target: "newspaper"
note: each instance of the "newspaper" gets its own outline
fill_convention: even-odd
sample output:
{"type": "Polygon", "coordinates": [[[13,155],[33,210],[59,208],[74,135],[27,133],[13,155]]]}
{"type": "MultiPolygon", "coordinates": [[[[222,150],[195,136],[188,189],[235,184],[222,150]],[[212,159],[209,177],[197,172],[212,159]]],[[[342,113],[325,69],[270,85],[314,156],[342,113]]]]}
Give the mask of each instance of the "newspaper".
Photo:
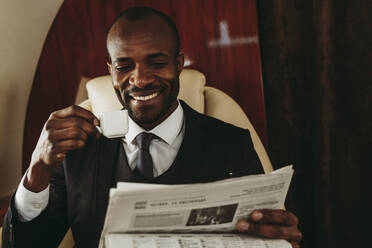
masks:
{"type": "Polygon", "coordinates": [[[162,248],[166,247],[183,248],[240,248],[244,247],[257,248],[291,248],[290,244],[286,240],[263,239],[255,238],[240,234],[191,234],[193,235],[185,234],[113,234],[108,234],[106,237],[106,247],[125,247],[148,248],[162,248]]]}
{"type": "Polygon", "coordinates": [[[293,172],[292,166],[287,166],[266,175],[254,175],[228,179],[209,183],[178,185],[169,185],[126,183],[118,183],[117,188],[110,189],[110,198],[99,247],[113,248],[120,247],[146,248],[151,247],[192,247],[263,247],[291,247],[289,243],[283,240],[262,239],[236,234],[231,234],[235,229],[236,223],[243,218],[247,218],[253,210],[266,208],[275,209],[284,208],[284,203],[293,172]],[[226,246],[226,242],[231,245],[226,246]]]}

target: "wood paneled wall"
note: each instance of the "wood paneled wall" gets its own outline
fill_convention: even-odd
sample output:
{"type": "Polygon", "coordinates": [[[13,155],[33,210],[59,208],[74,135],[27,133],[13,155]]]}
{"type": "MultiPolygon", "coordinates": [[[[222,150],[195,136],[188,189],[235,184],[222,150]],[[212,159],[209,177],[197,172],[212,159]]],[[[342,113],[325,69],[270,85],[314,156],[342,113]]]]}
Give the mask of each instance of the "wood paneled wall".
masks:
{"type": "Polygon", "coordinates": [[[27,168],[33,150],[43,125],[51,112],[74,103],[76,91],[82,78],[91,78],[101,75],[107,74],[105,38],[107,29],[116,16],[121,12],[129,7],[136,6],[151,6],[170,15],[178,27],[181,38],[181,46],[186,58],[186,67],[197,69],[205,74],[209,85],[220,89],[230,95],[240,104],[251,120],[262,140],[266,145],[266,126],[258,33],[256,0],[163,0],[145,1],[123,0],[119,1],[109,0],[65,0],[54,21],[44,45],[33,84],[26,117],[24,136],[23,169],[27,168]]]}

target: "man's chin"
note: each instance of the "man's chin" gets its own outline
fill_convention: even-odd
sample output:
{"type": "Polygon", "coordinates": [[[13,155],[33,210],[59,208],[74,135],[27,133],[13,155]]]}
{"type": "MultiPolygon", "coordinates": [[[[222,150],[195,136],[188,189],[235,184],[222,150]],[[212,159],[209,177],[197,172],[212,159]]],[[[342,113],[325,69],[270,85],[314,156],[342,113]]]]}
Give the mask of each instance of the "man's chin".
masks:
{"type": "Polygon", "coordinates": [[[168,102],[166,101],[158,102],[158,104],[153,104],[148,105],[144,104],[140,105],[141,104],[134,104],[131,101],[128,109],[128,113],[132,120],[138,124],[143,127],[154,127],[159,124],[167,118],[172,111],[177,106],[176,101],[172,101],[168,102]]]}
{"type": "Polygon", "coordinates": [[[158,122],[161,117],[161,113],[157,112],[153,110],[149,110],[147,113],[143,111],[140,112],[142,113],[137,113],[132,110],[129,110],[128,113],[132,120],[138,124],[142,126],[143,125],[150,125],[158,122]]]}

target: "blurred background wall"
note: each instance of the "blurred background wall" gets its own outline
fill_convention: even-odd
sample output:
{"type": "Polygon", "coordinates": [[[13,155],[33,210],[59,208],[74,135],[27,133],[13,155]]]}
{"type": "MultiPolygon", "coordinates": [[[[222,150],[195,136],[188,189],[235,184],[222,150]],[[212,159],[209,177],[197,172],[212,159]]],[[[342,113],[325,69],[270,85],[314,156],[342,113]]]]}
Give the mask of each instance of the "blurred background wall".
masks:
{"type": "Polygon", "coordinates": [[[21,175],[22,153],[22,148],[25,117],[29,95],[38,61],[45,39],[51,24],[63,0],[34,0],[30,1],[16,0],[0,0],[0,56],[1,60],[0,67],[0,199],[12,193],[18,185],[21,175]]]}

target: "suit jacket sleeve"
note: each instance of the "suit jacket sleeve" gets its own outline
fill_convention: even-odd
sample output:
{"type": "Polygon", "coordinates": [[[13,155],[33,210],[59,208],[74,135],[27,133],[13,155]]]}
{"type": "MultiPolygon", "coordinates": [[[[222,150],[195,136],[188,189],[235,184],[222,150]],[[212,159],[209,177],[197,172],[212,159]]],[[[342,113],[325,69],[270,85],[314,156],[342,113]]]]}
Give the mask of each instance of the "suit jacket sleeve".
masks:
{"type": "Polygon", "coordinates": [[[254,146],[249,130],[246,130],[245,135],[245,139],[243,139],[244,143],[243,145],[242,160],[240,161],[245,161],[245,163],[242,163],[243,167],[241,170],[242,170],[245,175],[256,174],[260,174],[264,173],[263,167],[260,161],[254,146]]]}
{"type": "Polygon", "coordinates": [[[14,193],[11,199],[10,206],[4,219],[2,238],[2,247],[5,248],[28,247],[57,247],[63,238],[68,228],[66,193],[65,179],[62,166],[53,171],[50,182],[50,192],[48,205],[44,211],[36,218],[28,222],[22,222],[19,220],[17,211],[14,204],[14,193]]]}
{"type": "MultiPolygon", "coordinates": [[[[226,123],[222,123],[222,128],[215,131],[216,140],[212,142],[216,144],[218,140],[220,144],[218,149],[220,149],[221,156],[226,157],[226,161],[223,163],[230,167],[229,169],[233,174],[234,177],[237,177],[255,174],[260,174],[264,173],[263,168],[254,147],[249,130],[236,127],[226,123]]],[[[219,161],[223,161],[223,157],[217,156],[219,161]]]]}

